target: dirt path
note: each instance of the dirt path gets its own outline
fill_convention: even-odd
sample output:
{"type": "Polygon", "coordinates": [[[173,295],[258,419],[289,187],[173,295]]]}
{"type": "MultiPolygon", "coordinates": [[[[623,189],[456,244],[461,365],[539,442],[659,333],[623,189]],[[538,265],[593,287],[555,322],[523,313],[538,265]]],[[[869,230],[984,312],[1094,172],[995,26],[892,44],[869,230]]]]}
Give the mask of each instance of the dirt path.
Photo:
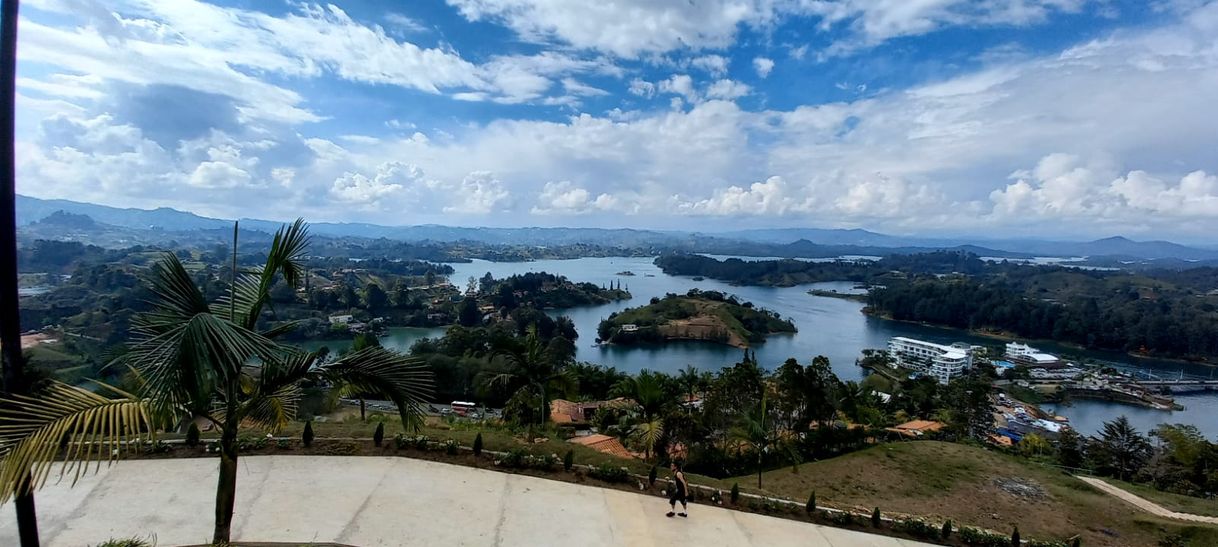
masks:
{"type": "Polygon", "coordinates": [[[1218,517],[1203,516],[1172,511],[1146,499],[1097,478],[1080,476],[1079,479],[1110,495],[1117,497],[1149,513],[1166,518],[1210,524],[1218,524],[1218,517]]]}

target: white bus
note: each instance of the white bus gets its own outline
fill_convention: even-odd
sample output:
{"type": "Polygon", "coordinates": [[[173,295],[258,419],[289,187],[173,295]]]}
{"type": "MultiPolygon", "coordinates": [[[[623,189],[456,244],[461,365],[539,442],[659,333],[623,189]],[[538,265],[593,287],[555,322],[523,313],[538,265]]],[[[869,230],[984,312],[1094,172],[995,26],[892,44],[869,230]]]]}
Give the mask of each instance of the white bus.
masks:
{"type": "Polygon", "coordinates": [[[472,402],[458,401],[454,401],[450,403],[453,414],[460,416],[465,416],[475,412],[476,404],[472,402]]]}

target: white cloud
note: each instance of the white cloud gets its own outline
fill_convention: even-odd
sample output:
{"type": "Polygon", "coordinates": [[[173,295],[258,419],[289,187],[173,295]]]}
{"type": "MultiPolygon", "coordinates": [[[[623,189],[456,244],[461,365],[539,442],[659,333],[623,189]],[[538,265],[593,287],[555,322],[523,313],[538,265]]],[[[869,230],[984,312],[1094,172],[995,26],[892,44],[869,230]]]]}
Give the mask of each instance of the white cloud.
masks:
{"type": "Polygon", "coordinates": [[[1115,177],[1105,174],[1105,167],[1084,164],[1078,156],[1056,153],[1043,157],[1034,169],[1017,171],[1012,176],[1016,181],[990,193],[994,216],[1001,221],[1018,223],[1042,221],[1047,218],[1058,219],[1084,219],[1112,226],[1151,221],[1173,223],[1183,219],[1211,220],[1218,217],[1218,177],[1199,170],[1186,174],[1173,184],[1139,169],[1115,177]]]}
{"type": "Polygon", "coordinates": [[[771,1],[763,0],[711,0],[696,2],[659,2],[651,0],[620,0],[612,3],[595,0],[447,0],[469,20],[489,20],[503,23],[527,40],[544,42],[557,41],[581,48],[598,50],[626,58],[635,58],[645,53],[660,53],[687,47],[695,49],[721,48],[732,44],[740,25],[763,26],[773,21],[776,14],[771,1]]]}
{"type": "Polygon", "coordinates": [[[747,95],[751,92],[751,88],[746,84],[736,81],[728,79],[722,79],[711,84],[706,91],[706,97],[710,99],[716,99],[733,100],[747,95]]]}
{"type": "Polygon", "coordinates": [[[635,77],[629,84],[629,92],[634,95],[646,98],[651,98],[656,93],[656,86],[652,83],[635,77]]]}
{"type": "Polygon", "coordinates": [[[724,76],[728,73],[729,65],[728,59],[720,55],[706,55],[694,58],[690,61],[690,65],[695,68],[702,70],[717,78],[724,76]]]}
{"type": "MultiPolygon", "coordinates": [[[[382,26],[360,23],[335,5],[296,4],[291,12],[280,16],[192,1],[168,2],[132,0],[114,4],[112,13],[98,5],[91,10],[79,10],[73,5],[48,4],[52,8],[86,19],[89,24],[70,30],[22,20],[22,63],[38,63],[64,71],[44,78],[23,77],[23,87],[62,97],[99,96],[101,86],[110,80],[140,85],[166,84],[235,97],[246,117],[292,123],[318,121],[322,117],[303,106],[303,97],[283,84],[269,84],[260,74],[277,74],[291,78],[318,78],[328,73],[352,82],[391,85],[432,94],[460,95],[457,99],[518,103],[541,99],[559,77],[580,73],[621,74],[621,70],[604,58],[577,58],[549,51],[534,55],[495,55],[482,64],[470,63],[449,47],[424,47],[390,36],[382,26]],[[74,74],[90,75],[70,82],[74,74]]],[[[413,20],[391,13],[386,19],[398,28],[413,20]]]]}
{"type": "Polygon", "coordinates": [[[658,88],[661,93],[677,94],[682,96],[691,101],[697,100],[697,94],[694,88],[693,79],[688,75],[682,74],[680,75],[673,75],[669,78],[660,82],[658,88]]]}
{"type": "Polygon", "coordinates": [[[764,57],[756,57],[753,61],[753,67],[759,77],[763,79],[768,77],[775,65],[775,62],[771,59],[764,57]]]}

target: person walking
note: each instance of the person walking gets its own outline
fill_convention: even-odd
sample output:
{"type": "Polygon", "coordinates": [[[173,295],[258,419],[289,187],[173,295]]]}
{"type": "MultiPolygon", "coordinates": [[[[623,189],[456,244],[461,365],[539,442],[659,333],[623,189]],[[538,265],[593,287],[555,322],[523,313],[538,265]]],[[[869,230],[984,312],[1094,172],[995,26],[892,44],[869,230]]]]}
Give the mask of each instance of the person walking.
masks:
{"type": "Polygon", "coordinates": [[[687,507],[688,485],[680,465],[675,461],[671,463],[670,468],[673,474],[673,485],[671,489],[669,498],[671,509],[666,516],[671,518],[675,515],[688,518],[687,507]],[[681,513],[675,513],[676,509],[676,504],[679,501],[683,507],[681,513]]]}

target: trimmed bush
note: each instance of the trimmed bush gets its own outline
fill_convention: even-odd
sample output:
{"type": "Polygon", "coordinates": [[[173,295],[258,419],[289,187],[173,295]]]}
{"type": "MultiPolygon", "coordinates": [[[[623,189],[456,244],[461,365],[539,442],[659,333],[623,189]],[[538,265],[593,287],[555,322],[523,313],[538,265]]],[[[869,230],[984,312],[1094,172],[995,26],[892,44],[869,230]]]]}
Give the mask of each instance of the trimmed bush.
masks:
{"type": "Polygon", "coordinates": [[[452,439],[448,439],[443,443],[443,447],[446,454],[452,456],[456,456],[459,452],[459,444],[456,440],[452,439]]]}
{"type": "Polygon", "coordinates": [[[630,478],[629,471],[624,467],[615,466],[609,463],[602,463],[592,468],[589,472],[589,476],[606,482],[615,483],[621,483],[628,482],[630,478]]]}
{"type": "Polygon", "coordinates": [[[879,528],[882,523],[882,518],[881,513],[878,507],[875,507],[871,516],[871,523],[874,528],[879,528]]]}
{"type": "Polygon", "coordinates": [[[1071,547],[1080,547],[1081,545],[1081,538],[1077,536],[1075,537],[1074,537],[1071,543],[1071,547]]]}
{"type": "Polygon", "coordinates": [[[806,511],[809,515],[813,514],[815,511],[817,506],[816,501],[816,495],[814,490],[811,492],[805,507],[806,511]]]}
{"type": "Polygon", "coordinates": [[[311,421],[307,421],[304,430],[302,434],[302,440],[303,446],[307,448],[311,446],[314,439],[314,434],[311,421]]]}
{"type": "Polygon", "coordinates": [[[941,529],[940,535],[943,540],[947,540],[951,535],[953,530],[952,526],[952,522],[949,518],[949,520],[945,521],[941,529]]]}
{"type": "Polygon", "coordinates": [[[655,485],[657,478],[658,470],[658,466],[654,465],[650,468],[648,475],[648,479],[649,487],[655,485]]]}
{"type": "Polygon", "coordinates": [[[574,462],[574,457],[573,450],[569,450],[565,454],[563,458],[563,464],[564,470],[568,472],[572,469],[574,462]]]}
{"type": "Polygon", "coordinates": [[[201,433],[196,423],[192,421],[187,430],[185,440],[185,444],[189,447],[195,447],[199,444],[201,433]]]}
{"type": "Polygon", "coordinates": [[[919,519],[907,519],[894,521],[893,529],[910,535],[917,538],[934,540],[940,536],[940,530],[932,524],[926,521],[919,519]]]}
{"type": "Polygon", "coordinates": [[[855,522],[855,518],[853,514],[847,511],[843,511],[839,512],[831,513],[830,519],[833,523],[843,527],[852,526],[855,522]]]}
{"type": "Polygon", "coordinates": [[[978,547],[1006,547],[1010,545],[1010,538],[1006,536],[966,526],[960,528],[959,533],[959,537],[965,544],[978,547]]]}
{"type": "Polygon", "coordinates": [[[1021,542],[1019,531],[1017,525],[1013,530],[1011,537],[1011,543],[1012,547],[1021,547],[1022,543],[1021,542]]]}
{"type": "Polygon", "coordinates": [[[384,437],[384,423],[379,421],[373,435],[373,442],[376,447],[381,447],[383,443],[384,437]]]}
{"type": "Polygon", "coordinates": [[[282,450],[290,450],[292,446],[290,439],[277,439],[276,442],[276,448],[282,450]]]}
{"type": "Polygon", "coordinates": [[[738,483],[734,483],[730,491],[730,499],[733,505],[737,504],[739,500],[739,494],[740,496],[739,490],[738,483]]]}
{"type": "Polygon", "coordinates": [[[478,432],[473,443],[472,450],[475,457],[480,457],[483,449],[483,440],[482,433],[478,432]]]}

